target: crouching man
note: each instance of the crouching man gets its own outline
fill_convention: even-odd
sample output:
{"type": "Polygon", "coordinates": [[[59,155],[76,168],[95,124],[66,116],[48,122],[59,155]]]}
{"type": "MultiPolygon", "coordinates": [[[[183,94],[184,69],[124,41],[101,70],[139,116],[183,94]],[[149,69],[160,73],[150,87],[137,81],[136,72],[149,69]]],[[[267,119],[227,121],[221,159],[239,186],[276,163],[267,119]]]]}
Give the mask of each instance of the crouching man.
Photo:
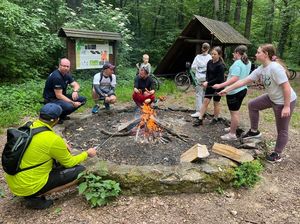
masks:
{"type": "Polygon", "coordinates": [[[117,99],[115,93],[116,82],[116,78],[115,74],[113,74],[115,66],[109,63],[107,63],[103,65],[102,71],[94,75],[93,84],[92,97],[95,103],[95,105],[92,110],[92,113],[98,113],[99,107],[99,101],[102,99],[106,110],[110,110],[110,104],[114,104],[115,103],[117,99]]]}
{"type": "Polygon", "coordinates": [[[97,154],[95,148],[91,148],[75,156],[71,155],[67,146],[63,139],[53,131],[53,128],[58,122],[62,112],[62,108],[58,105],[53,103],[48,103],[41,108],[39,119],[32,123],[32,128],[35,128],[45,126],[49,128],[49,131],[44,131],[34,135],[31,142],[23,155],[20,166],[21,169],[38,165],[37,167],[22,171],[14,175],[5,175],[7,183],[12,193],[17,196],[21,196],[25,197],[26,207],[33,209],[44,209],[49,207],[53,204],[53,200],[48,200],[42,195],[47,192],[52,192],[59,191],[76,184],[78,174],[86,168],[79,164],[89,157],[93,157],[97,154]],[[54,168],[52,167],[55,160],[61,165],[54,168]]]}

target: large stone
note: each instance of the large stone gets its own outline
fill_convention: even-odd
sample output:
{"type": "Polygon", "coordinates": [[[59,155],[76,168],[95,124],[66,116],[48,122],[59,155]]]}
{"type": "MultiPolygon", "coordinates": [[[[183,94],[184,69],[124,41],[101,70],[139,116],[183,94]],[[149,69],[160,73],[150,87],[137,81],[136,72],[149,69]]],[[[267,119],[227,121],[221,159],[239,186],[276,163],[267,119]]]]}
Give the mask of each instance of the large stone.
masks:
{"type": "Polygon", "coordinates": [[[230,183],[234,177],[233,171],[234,169],[233,164],[228,164],[212,162],[213,165],[207,163],[199,164],[185,163],[175,166],[164,166],[162,165],[146,166],[118,165],[107,161],[100,161],[96,162],[95,159],[93,162],[89,161],[86,165],[88,170],[94,172],[95,174],[102,175],[102,170],[106,170],[108,174],[105,178],[114,180],[120,183],[123,193],[128,194],[159,194],[182,193],[194,193],[198,192],[203,193],[210,192],[220,187],[225,188],[229,187],[230,183]]]}

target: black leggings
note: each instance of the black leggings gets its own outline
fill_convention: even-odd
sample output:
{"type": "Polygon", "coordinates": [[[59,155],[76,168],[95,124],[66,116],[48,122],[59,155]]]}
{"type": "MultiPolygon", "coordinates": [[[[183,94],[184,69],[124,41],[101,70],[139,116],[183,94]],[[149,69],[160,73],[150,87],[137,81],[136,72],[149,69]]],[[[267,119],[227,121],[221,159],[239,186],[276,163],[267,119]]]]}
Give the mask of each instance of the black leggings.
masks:
{"type": "Polygon", "coordinates": [[[47,182],[41,190],[40,190],[36,193],[30,196],[36,196],[44,193],[59,186],[60,186],[64,185],[73,181],[77,178],[78,174],[85,170],[85,167],[81,165],[77,165],[75,166],[70,168],[66,168],[61,166],[51,169],[53,170],[49,173],[49,177],[47,182]]]}

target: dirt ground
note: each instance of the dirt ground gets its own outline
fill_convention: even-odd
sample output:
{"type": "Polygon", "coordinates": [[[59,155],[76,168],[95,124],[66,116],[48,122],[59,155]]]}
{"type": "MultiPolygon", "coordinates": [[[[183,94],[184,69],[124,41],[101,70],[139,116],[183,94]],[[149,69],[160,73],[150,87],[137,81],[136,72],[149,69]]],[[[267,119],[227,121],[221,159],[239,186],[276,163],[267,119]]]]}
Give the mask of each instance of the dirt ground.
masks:
{"type": "MultiPolygon", "coordinates": [[[[140,223],[221,223],[267,223],[300,223],[300,184],[299,177],[300,175],[299,130],[290,126],[290,140],[284,152],[284,158],[282,162],[278,164],[267,164],[262,175],[262,180],[253,189],[230,189],[221,194],[216,192],[205,194],[182,194],[162,196],[155,195],[151,196],[121,196],[115,201],[104,207],[91,209],[83,197],[77,195],[76,189],[72,189],[63,193],[51,196],[55,199],[54,206],[49,209],[41,211],[27,210],[21,200],[12,196],[5,183],[2,170],[0,170],[0,186],[4,191],[5,197],[0,199],[0,223],[97,223],[121,223],[125,224],[140,223]]],[[[262,119],[260,127],[264,137],[269,140],[274,140],[275,132],[275,123],[262,119]]],[[[168,97],[166,104],[174,104],[183,105],[187,102],[186,98],[193,95],[193,91],[178,98],[168,97]]],[[[241,116],[243,124],[248,124],[248,118],[246,106],[243,106],[241,116]]],[[[5,141],[5,135],[0,135],[0,148],[2,148],[5,141]]],[[[226,107],[222,107],[222,114],[228,116],[226,107]]],[[[296,109],[299,118],[299,102],[296,109]]],[[[251,92],[249,97],[247,97],[246,102],[251,96],[251,92]]],[[[252,93],[256,92],[261,90],[254,90],[252,93]]],[[[195,132],[194,128],[189,131],[195,132]]],[[[299,86],[299,80],[296,80],[299,86]]]]}

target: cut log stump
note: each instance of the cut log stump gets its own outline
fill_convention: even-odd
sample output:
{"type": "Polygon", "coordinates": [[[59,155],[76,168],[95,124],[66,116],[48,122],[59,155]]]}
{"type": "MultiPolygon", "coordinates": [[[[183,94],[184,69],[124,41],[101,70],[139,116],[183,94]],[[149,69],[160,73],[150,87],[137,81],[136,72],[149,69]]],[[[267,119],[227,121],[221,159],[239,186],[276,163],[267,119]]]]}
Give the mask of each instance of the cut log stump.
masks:
{"type": "Polygon", "coordinates": [[[180,162],[192,162],[199,159],[208,157],[209,155],[209,153],[206,146],[207,145],[203,145],[197,144],[195,145],[182,154],[180,158],[180,162]]]}
{"type": "Polygon", "coordinates": [[[212,151],[215,153],[223,156],[238,162],[240,163],[247,162],[254,160],[253,156],[250,154],[242,151],[234,147],[228,145],[216,143],[215,142],[212,148],[212,151]]]}

